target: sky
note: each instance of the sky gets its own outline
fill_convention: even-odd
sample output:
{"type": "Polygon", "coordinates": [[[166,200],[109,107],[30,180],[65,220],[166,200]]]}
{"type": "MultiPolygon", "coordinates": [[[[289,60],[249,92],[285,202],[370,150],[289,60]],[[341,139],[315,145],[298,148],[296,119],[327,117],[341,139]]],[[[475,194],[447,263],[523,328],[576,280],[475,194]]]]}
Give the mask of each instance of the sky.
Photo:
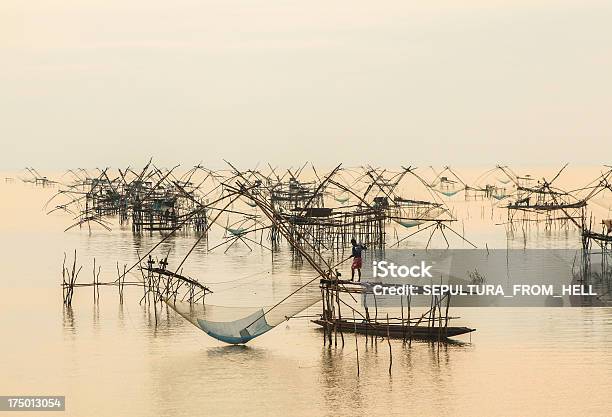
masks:
{"type": "Polygon", "coordinates": [[[0,169],[88,167],[142,165],[152,156],[160,165],[222,165],[223,158],[248,167],[264,161],[289,167],[307,160],[321,165],[371,163],[385,166],[439,164],[484,165],[497,163],[550,165],[610,163],[612,130],[612,1],[568,0],[363,1],[229,0],[120,1],[112,0],[2,0],[0,8],[0,169]]]}

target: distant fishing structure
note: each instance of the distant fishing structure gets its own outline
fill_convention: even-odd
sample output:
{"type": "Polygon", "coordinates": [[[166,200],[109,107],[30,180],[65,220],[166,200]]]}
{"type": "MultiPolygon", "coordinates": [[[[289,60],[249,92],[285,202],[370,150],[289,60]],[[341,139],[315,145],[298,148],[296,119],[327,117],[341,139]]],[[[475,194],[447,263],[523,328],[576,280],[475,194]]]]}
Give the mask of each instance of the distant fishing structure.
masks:
{"type": "Polygon", "coordinates": [[[545,178],[535,184],[534,179],[529,176],[520,177],[516,175],[516,199],[508,203],[506,207],[508,211],[508,222],[512,224],[517,221],[524,223],[534,222],[536,223],[543,222],[546,228],[550,228],[554,225],[561,227],[568,227],[571,223],[582,230],[586,213],[586,208],[588,197],[579,199],[574,193],[557,188],[553,184],[567,166],[567,163],[550,181],[545,178]]]}
{"type": "Polygon", "coordinates": [[[35,168],[29,167],[25,168],[26,173],[25,177],[19,177],[23,182],[27,183],[31,183],[35,185],[40,186],[44,188],[47,187],[52,187],[59,183],[58,182],[51,180],[46,176],[41,175],[35,168]]]}

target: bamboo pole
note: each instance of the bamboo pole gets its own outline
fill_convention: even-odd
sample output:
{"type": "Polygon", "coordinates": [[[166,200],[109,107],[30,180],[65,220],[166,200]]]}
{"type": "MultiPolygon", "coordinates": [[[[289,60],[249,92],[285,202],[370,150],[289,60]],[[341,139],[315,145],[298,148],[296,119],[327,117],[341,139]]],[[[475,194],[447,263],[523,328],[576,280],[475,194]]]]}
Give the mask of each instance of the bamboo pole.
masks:
{"type": "Polygon", "coordinates": [[[387,339],[389,350],[390,359],[389,362],[389,375],[391,375],[392,365],[393,361],[392,356],[392,350],[390,340],[389,317],[388,312],[386,316],[387,322],[387,339]]]}

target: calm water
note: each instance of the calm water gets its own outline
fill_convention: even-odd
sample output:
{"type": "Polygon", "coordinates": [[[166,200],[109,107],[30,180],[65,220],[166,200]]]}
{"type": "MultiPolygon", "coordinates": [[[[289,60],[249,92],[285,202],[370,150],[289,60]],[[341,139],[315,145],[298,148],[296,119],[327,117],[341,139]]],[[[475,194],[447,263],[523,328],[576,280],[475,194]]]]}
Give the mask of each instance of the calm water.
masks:
{"type": "MultiPolygon", "coordinates": [[[[357,378],[355,340],[349,335],[343,348],[323,348],[321,335],[307,319],[290,320],[243,347],[227,346],[211,338],[165,307],[156,328],[152,310],[138,303],[141,293],[136,289],[126,290],[127,298],[120,306],[115,288],[102,289],[100,303],[94,306],[90,289],[77,290],[71,309],[63,309],[60,283],[63,253],[77,249],[82,281],[90,281],[93,256],[102,267],[102,280],[115,279],[115,262],[128,263],[136,258],[136,250],[145,251],[160,237],[133,237],[130,230],[62,232],[70,222],[69,214],[45,216],[41,206],[54,191],[1,182],[0,187],[0,228],[3,265],[0,286],[3,296],[0,305],[0,395],[66,395],[68,416],[320,415],[527,416],[609,416],[612,379],[612,309],[606,308],[460,308],[453,312],[463,318],[456,324],[476,327],[477,333],[458,339],[465,343],[442,346],[413,342],[411,349],[402,347],[401,341],[392,342],[393,360],[392,375],[388,374],[389,356],[387,342],[367,347],[363,338],[358,338],[361,375],[357,378]]],[[[223,304],[261,304],[281,297],[314,275],[307,267],[297,268],[286,253],[280,253],[271,263],[268,252],[238,246],[227,252],[198,249],[185,266],[189,273],[219,290],[214,301],[223,304]]],[[[466,232],[481,244],[486,233],[478,224],[497,221],[501,213],[491,220],[490,203],[471,203],[468,209],[459,201],[457,210],[470,210],[474,225],[466,224],[466,232]]],[[[529,241],[566,248],[576,245],[576,232],[558,231],[549,236],[535,235],[529,241]]],[[[193,236],[174,238],[162,249],[180,257],[194,241],[193,236]]],[[[485,238],[489,245],[506,244],[503,227],[485,238]]],[[[318,314],[317,305],[302,314],[318,314]]]]}

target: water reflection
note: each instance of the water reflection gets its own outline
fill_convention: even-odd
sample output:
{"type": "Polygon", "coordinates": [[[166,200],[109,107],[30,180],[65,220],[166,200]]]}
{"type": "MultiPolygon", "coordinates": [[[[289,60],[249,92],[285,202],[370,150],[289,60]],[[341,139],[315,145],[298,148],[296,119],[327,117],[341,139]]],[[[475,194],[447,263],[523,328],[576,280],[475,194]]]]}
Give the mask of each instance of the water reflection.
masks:
{"type": "Polygon", "coordinates": [[[72,306],[68,306],[64,305],[62,312],[63,312],[62,316],[63,320],[62,321],[63,327],[65,332],[72,335],[76,335],[77,331],[75,316],[72,306]]]}
{"type": "Polygon", "coordinates": [[[248,361],[254,361],[263,359],[266,357],[264,350],[255,348],[248,345],[225,345],[208,349],[206,351],[207,356],[214,359],[222,359],[228,360],[242,364],[248,361]]]}

